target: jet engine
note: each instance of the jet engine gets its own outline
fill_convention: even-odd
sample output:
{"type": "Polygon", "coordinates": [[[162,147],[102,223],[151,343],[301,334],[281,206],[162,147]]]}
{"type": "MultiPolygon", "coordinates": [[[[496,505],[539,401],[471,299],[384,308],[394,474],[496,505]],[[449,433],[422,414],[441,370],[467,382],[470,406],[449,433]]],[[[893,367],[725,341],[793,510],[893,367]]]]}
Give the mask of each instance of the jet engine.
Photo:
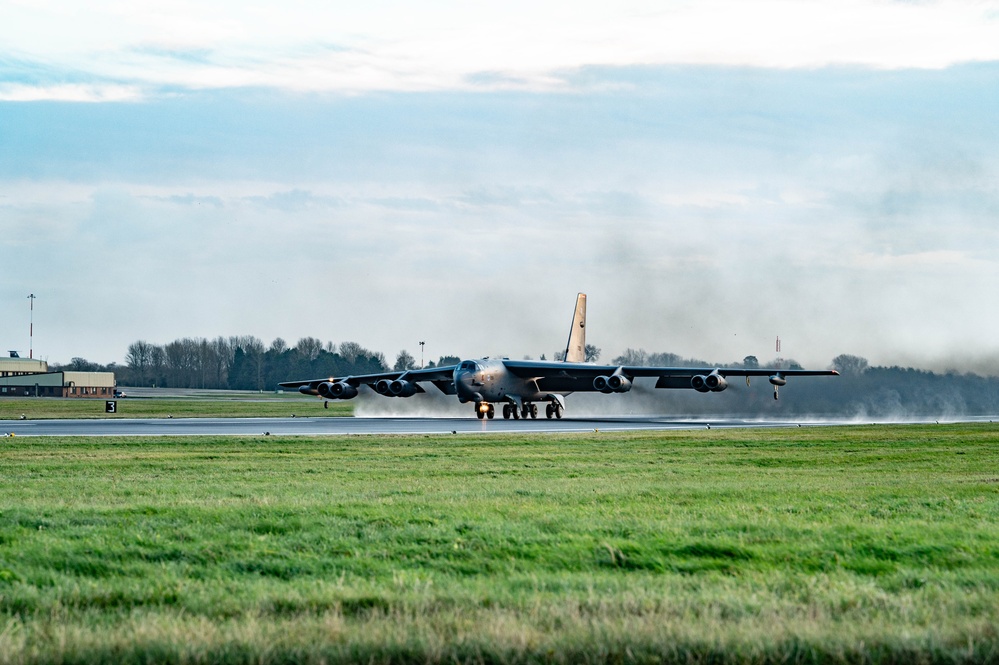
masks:
{"type": "Polygon", "coordinates": [[[319,395],[318,389],[314,389],[309,385],[304,385],[299,387],[299,392],[306,395],[319,395]]]}
{"type": "Polygon", "coordinates": [[[357,396],[358,392],[357,388],[345,382],[335,382],[329,389],[330,396],[337,399],[351,399],[357,396]]]}
{"type": "Polygon", "coordinates": [[[772,385],[777,386],[782,386],[786,385],[787,381],[781,374],[776,374],[769,377],[769,381],[772,385]]]}
{"type": "Polygon", "coordinates": [[[705,386],[711,391],[716,392],[720,392],[724,390],[729,386],[725,378],[716,372],[713,373],[705,377],[705,386]]]}
{"type": "Polygon", "coordinates": [[[357,396],[358,393],[357,388],[343,381],[333,382],[326,381],[321,383],[317,386],[316,393],[322,397],[328,399],[350,399],[357,396]]]}
{"type": "Polygon", "coordinates": [[[699,392],[721,392],[727,388],[728,384],[725,378],[716,372],[713,372],[707,376],[701,375],[696,375],[691,378],[691,387],[699,392]]]}
{"type": "Polygon", "coordinates": [[[606,394],[616,392],[621,393],[629,391],[632,386],[632,381],[622,374],[614,374],[609,376],[601,375],[594,378],[593,385],[594,389],[606,394]]]}
{"type": "Polygon", "coordinates": [[[627,392],[631,390],[632,384],[631,380],[621,374],[614,374],[607,378],[607,386],[611,391],[621,393],[627,392]]]}
{"type": "Polygon", "coordinates": [[[418,388],[416,384],[409,381],[397,379],[390,383],[387,394],[398,397],[408,397],[418,393],[418,388]]]}
{"type": "Polygon", "coordinates": [[[391,396],[390,388],[391,382],[387,379],[381,379],[374,383],[374,390],[379,394],[387,396],[391,396]]]}
{"type": "Polygon", "coordinates": [[[696,375],[691,378],[691,387],[699,392],[709,392],[710,390],[706,385],[706,377],[702,375],[696,375]]]}

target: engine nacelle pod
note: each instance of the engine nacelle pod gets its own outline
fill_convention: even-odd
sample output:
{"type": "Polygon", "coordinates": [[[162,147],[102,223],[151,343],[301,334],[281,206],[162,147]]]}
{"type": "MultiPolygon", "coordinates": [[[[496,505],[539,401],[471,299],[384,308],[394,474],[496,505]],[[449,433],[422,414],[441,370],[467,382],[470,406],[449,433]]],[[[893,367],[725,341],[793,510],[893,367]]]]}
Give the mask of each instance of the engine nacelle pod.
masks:
{"type": "Polygon", "coordinates": [[[345,382],[336,382],[330,387],[329,392],[330,396],[337,399],[351,399],[357,396],[358,392],[357,388],[345,382]]]}
{"type": "Polygon", "coordinates": [[[409,381],[396,379],[389,384],[389,394],[398,397],[408,397],[414,395],[418,390],[417,385],[414,383],[409,381]]]}
{"type": "Polygon", "coordinates": [[[781,374],[776,374],[769,377],[769,381],[772,385],[777,386],[782,386],[786,385],[787,381],[781,374]]]}
{"type": "Polygon", "coordinates": [[[620,374],[614,374],[607,378],[607,386],[612,392],[622,393],[630,391],[632,387],[632,383],[630,379],[620,374]]]}
{"type": "Polygon", "coordinates": [[[381,379],[374,383],[373,387],[375,391],[379,394],[387,396],[391,396],[392,394],[390,390],[391,381],[385,379],[381,379]]]}
{"type": "Polygon", "coordinates": [[[301,394],[308,395],[318,395],[318,389],[314,389],[309,385],[303,385],[298,389],[301,394]]]}
{"type": "Polygon", "coordinates": [[[713,392],[720,392],[725,390],[728,386],[726,379],[718,373],[713,373],[707,376],[706,375],[704,384],[707,389],[713,392]]]}
{"type": "Polygon", "coordinates": [[[603,393],[608,393],[612,392],[608,384],[608,376],[601,375],[594,378],[593,385],[594,389],[603,393]]]}
{"type": "Polygon", "coordinates": [[[706,382],[706,377],[702,375],[696,375],[691,378],[691,387],[699,392],[709,392],[711,389],[707,387],[706,382]]]}
{"type": "Polygon", "coordinates": [[[331,398],[331,390],[334,384],[325,380],[324,382],[319,383],[316,390],[319,396],[326,398],[331,398]]]}

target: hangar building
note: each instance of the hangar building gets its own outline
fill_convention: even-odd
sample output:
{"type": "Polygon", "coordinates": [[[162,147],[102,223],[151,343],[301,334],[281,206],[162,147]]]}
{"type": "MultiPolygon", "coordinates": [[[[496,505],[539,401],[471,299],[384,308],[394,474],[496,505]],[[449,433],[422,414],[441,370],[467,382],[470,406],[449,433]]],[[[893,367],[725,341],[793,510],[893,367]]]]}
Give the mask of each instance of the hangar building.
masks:
{"type": "Polygon", "coordinates": [[[18,358],[12,351],[10,358],[0,358],[0,397],[21,397],[25,396],[54,397],[112,397],[115,389],[115,375],[110,372],[81,372],[69,371],[49,372],[47,362],[39,360],[18,358]]]}

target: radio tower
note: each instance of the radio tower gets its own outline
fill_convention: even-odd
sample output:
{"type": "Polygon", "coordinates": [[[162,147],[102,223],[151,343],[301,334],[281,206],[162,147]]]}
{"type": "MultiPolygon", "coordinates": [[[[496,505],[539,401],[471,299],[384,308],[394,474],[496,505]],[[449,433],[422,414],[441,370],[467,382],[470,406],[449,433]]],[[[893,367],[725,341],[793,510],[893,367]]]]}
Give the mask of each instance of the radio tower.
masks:
{"type": "Polygon", "coordinates": [[[29,294],[28,298],[30,302],[29,335],[29,359],[33,358],[33,302],[36,297],[33,293],[29,294]]]}

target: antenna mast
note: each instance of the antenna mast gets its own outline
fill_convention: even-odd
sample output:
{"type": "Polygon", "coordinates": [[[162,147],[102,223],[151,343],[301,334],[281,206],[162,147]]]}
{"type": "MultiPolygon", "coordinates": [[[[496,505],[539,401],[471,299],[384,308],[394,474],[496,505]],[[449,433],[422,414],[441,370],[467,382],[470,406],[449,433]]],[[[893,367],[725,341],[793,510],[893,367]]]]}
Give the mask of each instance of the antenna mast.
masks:
{"type": "Polygon", "coordinates": [[[33,357],[33,302],[36,297],[33,293],[29,294],[28,298],[30,302],[29,335],[29,359],[33,357]]]}

